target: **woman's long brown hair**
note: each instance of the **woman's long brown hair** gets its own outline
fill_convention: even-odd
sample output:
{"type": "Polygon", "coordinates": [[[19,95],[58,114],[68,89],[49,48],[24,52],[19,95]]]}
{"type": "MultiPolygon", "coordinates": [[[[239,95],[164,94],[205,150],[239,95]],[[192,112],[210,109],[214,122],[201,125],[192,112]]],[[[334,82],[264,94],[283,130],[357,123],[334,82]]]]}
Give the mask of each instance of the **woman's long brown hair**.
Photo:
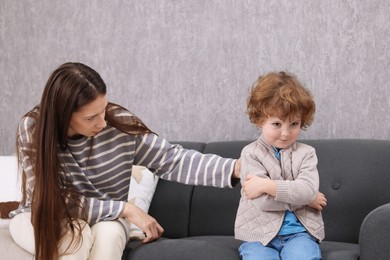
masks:
{"type": "MultiPolygon", "coordinates": [[[[95,100],[98,96],[106,94],[106,85],[98,73],[91,68],[81,63],[65,63],[55,70],[49,78],[43,92],[40,105],[25,115],[36,118],[36,125],[33,131],[33,141],[30,156],[34,161],[33,168],[35,179],[31,208],[32,216],[31,220],[34,228],[35,246],[35,256],[37,260],[49,260],[58,259],[60,254],[58,247],[60,239],[69,229],[72,233],[72,245],[77,245],[81,242],[79,234],[81,227],[79,222],[74,221],[78,216],[73,213],[83,208],[80,201],[80,194],[72,188],[71,179],[67,177],[67,170],[63,167],[59,153],[67,148],[67,132],[72,114],[83,106],[95,100]]],[[[117,104],[109,103],[107,108],[106,119],[107,123],[128,134],[136,134],[152,132],[135,116],[125,121],[119,117],[115,117],[116,111],[125,109],[117,104]]],[[[26,198],[26,184],[24,175],[23,179],[23,190],[24,194],[23,202],[26,198]]],[[[19,145],[17,141],[17,151],[19,151],[19,145]]]]}

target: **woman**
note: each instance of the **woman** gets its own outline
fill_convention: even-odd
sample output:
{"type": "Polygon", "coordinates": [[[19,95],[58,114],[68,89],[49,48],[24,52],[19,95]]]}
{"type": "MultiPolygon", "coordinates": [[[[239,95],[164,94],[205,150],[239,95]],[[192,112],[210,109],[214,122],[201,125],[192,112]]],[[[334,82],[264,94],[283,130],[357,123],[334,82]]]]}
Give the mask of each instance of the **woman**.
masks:
{"type": "Polygon", "coordinates": [[[82,63],[65,63],[55,70],[50,76],[43,92],[40,104],[27,113],[20,122],[17,137],[17,149],[19,164],[23,172],[23,199],[18,209],[11,213],[10,233],[16,243],[39,259],[120,259],[128,239],[129,224],[134,223],[146,233],[145,244],[158,238],[163,234],[163,229],[156,220],[133,204],[126,203],[132,165],[143,165],[162,178],[187,184],[206,185],[214,185],[218,187],[232,187],[232,178],[239,176],[239,164],[235,160],[185,149],[172,145],[152,132],[141,120],[119,105],[107,101],[105,84],[97,72],[82,63]]]}

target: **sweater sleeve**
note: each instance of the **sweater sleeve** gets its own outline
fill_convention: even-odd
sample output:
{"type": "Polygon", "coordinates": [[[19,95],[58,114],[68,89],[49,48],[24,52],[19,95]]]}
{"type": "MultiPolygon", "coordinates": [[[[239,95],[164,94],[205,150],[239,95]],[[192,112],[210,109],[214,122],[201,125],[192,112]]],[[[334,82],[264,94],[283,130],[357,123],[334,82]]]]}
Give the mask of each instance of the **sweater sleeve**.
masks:
{"type": "MultiPolygon", "coordinates": [[[[254,142],[243,149],[241,156],[241,185],[245,182],[247,175],[259,176],[258,177],[271,179],[269,174],[266,169],[264,165],[264,161],[269,160],[267,153],[263,153],[257,149],[257,144],[254,142]]],[[[278,211],[291,210],[290,205],[284,202],[275,200],[273,196],[266,194],[264,194],[254,199],[252,199],[252,203],[258,208],[264,211],[278,211]]],[[[242,199],[247,200],[244,195],[242,190],[241,193],[242,199]]]]}
{"type": "Polygon", "coordinates": [[[17,138],[17,142],[19,147],[18,156],[19,168],[24,176],[26,180],[26,199],[24,204],[20,204],[18,208],[10,213],[11,218],[19,213],[31,211],[31,204],[33,189],[35,181],[33,170],[33,159],[31,158],[32,146],[32,133],[35,126],[35,119],[31,117],[26,116],[21,119],[18,126],[17,138]]]}
{"type": "MultiPolygon", "coordinates": [[[[319,176],[317,168],[317,157],[314,148],[306,145],[300,145],[294,154],[295,160],[301,163],[298,165],[290,165],[286,168],[292,169],[291,176],[295,176],[295,179],[277,180],[275,181],[276,185],[276,200],[294,205],[293,207],[297,207],[307,205],[311,203],[314,200],[319,188],[319,176]]],[[[288,164],[292,161],[287,157],[284,164],[288,164]]]]}
{"type": "Polygon", "coordinates": [[[179,182],[185,184],[221,187],[232,187],[231,180],[234,168],[235,159],[225,158],[212,154],[203,154],[197,151],[185,149],[178,145],[173,145],[154,134],[146,134],[137,137],[137,146],[134,164],[142,165],[148,168],[162,179],[179,182]]]}
{"type": "Polygon", "coordinates": [[[118,219],[119,216],[123,210],[125,202],[112,200],[102,200],[94,198],[88,198],[83,196],[81,199],[85,209],[86,216],[84,216],[80,210],[78,216],[85,218],[88,224],[92,225],[101,221],[106,221],[118,219]]]}

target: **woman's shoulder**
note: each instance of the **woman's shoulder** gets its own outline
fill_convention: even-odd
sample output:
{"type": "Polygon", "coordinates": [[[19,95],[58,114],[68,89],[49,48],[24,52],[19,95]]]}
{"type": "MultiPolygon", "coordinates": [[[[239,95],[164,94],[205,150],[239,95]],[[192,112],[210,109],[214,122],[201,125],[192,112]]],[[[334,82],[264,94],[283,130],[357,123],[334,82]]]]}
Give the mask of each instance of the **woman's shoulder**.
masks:
{"type": "Polygon", "coordinates": [[[118,121],[126,124],[132,122],[134,118],[137,118],[134,114],[124,107],[114,103],[109,103],[106,110],[106,119],[108,119],[108,121],[115,120],[113,121],[118,121]]]}
{"type": "Polygon", "coordinates": [[[34,107],[33,109],[28,112],[20,119],[19,124],[19,129],[24,129],[26,130],[35,128],[36,123],[37,125],[37,120],[39,113],[39,109],[38,107],[34,107]]]}
{"type": "Polygon", "coordinates": [[[129,111],[129,110],[118,104],[112,103],[110,102],[107,106],[106,112],[114,116],[134,116],[134,114],[129,111]]]}
{"type": "Polygon", "coordinates": [[[106,110],[106,121],[112,126],[124,132],[131,134],[138,134],[143,133],[152,132],[137,116],[132,113],[127,109],[117,104],[109,103],[106,110]]]}
{"type": "Polygon", "coordinates": [[[26,143],[24,144],[31,143],[33,139],[32,137],[37,125],[37,121],[39,113],[39,111],[38,107],[35,107],[24,115],[20,120],[18,125],[17,136],[17,137],[19,144],[26,143]]]}

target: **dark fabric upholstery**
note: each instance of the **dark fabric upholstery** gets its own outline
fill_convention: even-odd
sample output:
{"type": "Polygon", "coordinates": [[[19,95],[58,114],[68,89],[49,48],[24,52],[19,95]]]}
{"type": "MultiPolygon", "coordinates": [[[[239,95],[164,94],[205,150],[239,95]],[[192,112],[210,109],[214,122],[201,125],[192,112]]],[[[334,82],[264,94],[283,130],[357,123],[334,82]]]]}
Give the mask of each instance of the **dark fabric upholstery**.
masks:
{"type": "MultiPolygon", "coordinates": [[[[164,230],[164,237],[171,238],[180,238],[189,236],[188,230],[190,218],[191,203],[194,186],[190,186],[174,182],[172,182],[160,179],[158,184],[149,209],[149,214],[158,220],[159,224],[163,226],[164,230]]],[[[193,149],[198,151],[202,151],[206,145],[205,143],[193,142],[183,142],[179,144],[189,149],[193,149]]],[[[172,142],[173,145],[179,142],[172,142]]]]}
{"type": "Polygon", "coordinates": [[[361,246],[360,249],[361,259],[390,259],[390,248],[389,244],[390,224],[389,222],[390,218],[390,203],[389,203],[377,208],[370,213],[364,220],[361,227],[360,233],[360,237],[359,242],[361,246]]]}
{"type": "Polygon", "coordinates": [[[358,260],[359,258],[359,245],[357,244],[351,243],[335,242],[327,241],[323,241],[320,245],[322,257],[325,260],[358,260]]]}
{"type": "Polygon", "coordinates": [[[228,158],[232,158],[237,159],[240,157],[242,149],[252,141],[226,141],[224,142],[211,142],[206,145],[203,151],[204,153],[217,154],[223,157],[228,158]]]}
{"type": "Polygon", "coordinates": [[[195,187],[192,200],[191,215],[191,220],[189,228],[189,232],[190,236],[215,235],[234,235],[234,230],[233,230],[236,213],[240,197],[240,191],[241,185],[237,185],[234,189],[222,189],[211,187],[195,187]]]}
{"type": "MultiPolygon", "coordinates": [[[[315,148],[319,159],[318,168],[320,176],[320,191],[324,193],[328,200],[328,206],[324,209],[323,214],[325,225],[325,240],[320,244],[323,260],[369,260],[373,259],[382,260],[389,259],[390,251],[388,244],[390,237],[390,188],[390,141],[378,140],[366,140],[344,139],[342,140],[301,140],[315,148]]],[[[160,180],[149,211],[165,229],[164,237],[155,242],[143,245],[138,242],[130,242],[124,253],[123,259],[208,259],[239,259],[237,250],[242,241],[234,240],[234,224],[238,202],[240,198],[240,183],[233,189],[224,189],[200,186],[196,187],[160,180]]],[[[186,148],[199,150],[204,153],[215,153],[224,157],[239,158],[242,148],[252,141],[231,141],[227,142],[198,143],[194,142],[178,142],[186,148]]]]}
{"type": "Polygon", "coordinates": [[[191,237],[179,239],[170,239],[162,238],[157,241],[149,244],[142,245],[138,242],[134,242],[130,243],[132,247],[127,259],[158,260],[158,259],[181,260],[200,260],[204,259],[221,260],[239,260],[240,258],[237,252],[237,248],[242,242],[233,238],[232,236],[200,236],[196,237],[191,237]]]}
{"type": "Polygon", "coordinates": [[[188,236],[188,229],[190,217],[192,195],[194,187],[181,184],[160,179],[159,181],[149,209],[149,214],[158,220],[159,224],[164,228],[164,236],[170,238],[179,238],[188,236]]]}
{"type": "Polygon", "coordinates": [[[390,141],[370,140],[357,140],[348,139],[344,140],[309,140],[303,141],[315,147],[319,161],[318,167],[320,178],[320,189],[326,196],[328,200],[328,205],[323,212],[323,216],[325,224],[326,241],[339,241],[351,243],[358,243],[360,226],[365,216],[375,208],[384,204],[390,202],[390,191],[389,187],[390,183],[390,141]],[[385,183],[389,185],[382,185],[385,183]]]}

